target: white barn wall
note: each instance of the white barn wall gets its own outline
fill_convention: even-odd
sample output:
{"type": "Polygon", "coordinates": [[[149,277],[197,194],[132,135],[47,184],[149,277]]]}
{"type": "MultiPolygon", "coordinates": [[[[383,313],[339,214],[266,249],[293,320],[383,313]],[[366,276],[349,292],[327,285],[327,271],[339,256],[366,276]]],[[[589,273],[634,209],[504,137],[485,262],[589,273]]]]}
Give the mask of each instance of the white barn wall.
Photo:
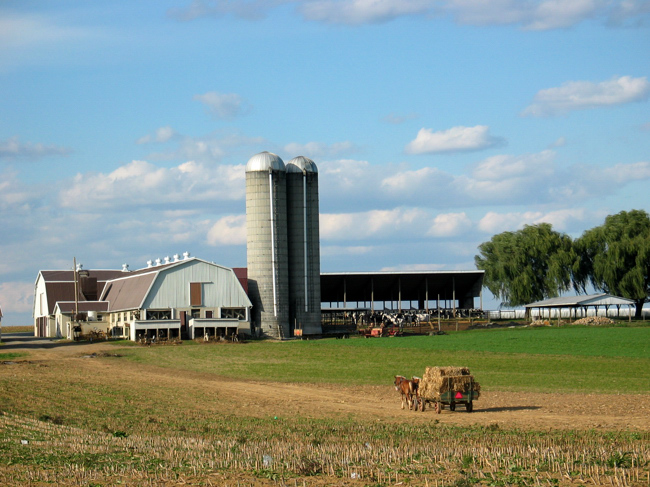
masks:
{"type": "Polygon", "coordinates": [[[195,260],[179,266],[161,270],[159,275],[152,285],[152,289],[142,308],[149,309],[190,308],[190,282],[202,282],[202,308],[237,307],[247,308],[251,306],[250,302],[234,272],[230,269],[209,263],[195,260]]]}

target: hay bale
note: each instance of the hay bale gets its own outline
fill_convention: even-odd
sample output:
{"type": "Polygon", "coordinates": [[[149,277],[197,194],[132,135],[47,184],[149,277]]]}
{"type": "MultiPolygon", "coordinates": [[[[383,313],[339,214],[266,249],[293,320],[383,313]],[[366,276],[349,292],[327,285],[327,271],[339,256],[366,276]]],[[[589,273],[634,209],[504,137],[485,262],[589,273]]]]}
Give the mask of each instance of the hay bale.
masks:
{"type": "Polygon", "coordinates": [[[609,318],[597,316],[592,317],[587,317],[574,321],[573,324],[580,325],[593,325],[597,326],[602,325],[608,325],[616,323],[609,318]]]}
{"type": "Polygon", "coordinates": [[[435,398],[450,390],[460,391],[464,393],[468,392],[473,383],[473,389],[477,394],[477,399],[480,392],[480,384],[473,380],[468,367],[427,367],[420,383],[420,394],[426,398],[435,398]]]}

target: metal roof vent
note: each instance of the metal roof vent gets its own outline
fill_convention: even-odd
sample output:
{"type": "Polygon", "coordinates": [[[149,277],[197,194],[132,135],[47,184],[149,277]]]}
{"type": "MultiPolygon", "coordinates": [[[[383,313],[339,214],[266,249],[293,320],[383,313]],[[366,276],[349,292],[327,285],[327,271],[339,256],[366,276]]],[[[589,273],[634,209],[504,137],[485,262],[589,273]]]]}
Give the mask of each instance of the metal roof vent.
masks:
{"type": "Polygon", "coordinates": [[[129,272],[129,265],[126,263],[125,262],[122,266],[122,272],[129,272]]]}
{"type": "Polygon", "coordinates": [[[153,261],[151,260],[149,260],[145,263],[147,263],[147,268],[151,268],[153,265],[153,261]]]}
{"type": "Polygon", "coordinates": [[[164,257],[164,262],[165,264],[169,264],[171,260],[172,259],[168,256],[164,257]]]}
{"type": "Polygon", "coordinates": [[[183,253],[183,260],[185,260],[189,259],[190,256],[190,252],[187,251],[183,253]]]}
{"type": "Polygon", "coordinates": [[[160,260],[162,259],[158,258],[155,261],[155,266],[160,266],[162,261],[160,260]]]}
{"type": "Polygon", "coordinates": [[[180,258],[179,254],[174,254],[173,257],[173,262],[177,262],[181,259],[180,258]]]}
{"type": "Polygon", "coordinates": [[[83,269],[83,265],[82,263],[78,263],[76,267],[76,271],[79,271],[83,269]]]}

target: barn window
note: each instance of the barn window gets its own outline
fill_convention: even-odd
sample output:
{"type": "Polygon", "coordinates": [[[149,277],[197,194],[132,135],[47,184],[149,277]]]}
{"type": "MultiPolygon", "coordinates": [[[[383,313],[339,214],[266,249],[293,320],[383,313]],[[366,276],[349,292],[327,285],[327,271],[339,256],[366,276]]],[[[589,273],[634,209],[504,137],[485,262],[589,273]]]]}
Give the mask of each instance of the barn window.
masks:
{"type": "Polygon", "coordinates": [[[221,308],[221,319],[232,319],[245,320],[245,314],[246,316],[245,308],[221,308]]]}
{"type": "Polygon", "coordinates": [[[148,310],[147,313],[147,320],[170,320],[171,318],[171,310],[167,309],[168,310],[148,310]]]}
{"type": "Polygon", "coordinates": [[[202,283],[190,283],[190,306],[203,306],[202,297],[202,283]]]}

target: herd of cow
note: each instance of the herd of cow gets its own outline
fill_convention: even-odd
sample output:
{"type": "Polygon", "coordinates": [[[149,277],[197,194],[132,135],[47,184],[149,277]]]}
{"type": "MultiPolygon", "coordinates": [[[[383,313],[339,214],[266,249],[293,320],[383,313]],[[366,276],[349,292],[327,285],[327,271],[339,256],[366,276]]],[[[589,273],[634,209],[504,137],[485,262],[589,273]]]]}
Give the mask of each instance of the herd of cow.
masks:
{"type": "Polygon", "coordinates": [[[394,382],[396,391],[400,392],[401,398],[401,408],[404,409],[405,401],[409,410],[413,409],[416,411],[424,411],[425,405],[425,401],[420,397],[419,388],[421,378],[414,376],[410,380],[403,376],[397,375],[394,382]]]}
{"type": "Polygon", "coordinates": [[[480,309],[463,309],[459,308],[453,309],[440,309],[422,310],[417,311],[413,310],[394,312],[368,312],[364,311],[360,312],[353,312],[352,317],[355,325],[360,326],[370,325],[377,326],[382,324],[387,325],[391,325],[400,327],[419,324],[425,322],[432,322],[437,320],[439,315],[444,320],[463,318],[484,318],[484,311],[480,309]]]}

